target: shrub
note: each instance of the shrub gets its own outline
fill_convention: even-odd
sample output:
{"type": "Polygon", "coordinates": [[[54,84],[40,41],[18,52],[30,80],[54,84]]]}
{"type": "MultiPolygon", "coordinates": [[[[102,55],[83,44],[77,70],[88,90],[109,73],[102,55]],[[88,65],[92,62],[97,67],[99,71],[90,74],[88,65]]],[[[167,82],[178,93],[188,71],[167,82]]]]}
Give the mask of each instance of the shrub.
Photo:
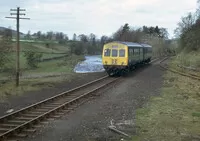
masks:
{"type": "Polygon", "coordinates": [[[37,68],[38,67],[38,63],[41,61],[42,55],[41,53],[37,53],[29,51],[27,52],[25,52],[24,57],[26,58],[27,64],[30,68],[37,68]]]}

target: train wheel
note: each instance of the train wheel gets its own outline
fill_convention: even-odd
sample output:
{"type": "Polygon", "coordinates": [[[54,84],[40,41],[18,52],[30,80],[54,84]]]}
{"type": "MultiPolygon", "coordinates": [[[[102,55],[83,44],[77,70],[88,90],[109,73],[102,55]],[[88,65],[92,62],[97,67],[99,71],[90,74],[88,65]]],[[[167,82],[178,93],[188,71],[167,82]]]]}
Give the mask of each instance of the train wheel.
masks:
{"type": "Polygon", "coordinates": [[[136,66],[132,66],[130,69],[130,71],[134,71],[136,68],[136,66]]]}
{"type": "Polygon", "coordinates": [[[121,71],[121,76],[126,76],[130,71],[130,69],[125,69],[121,71]]]}
{"type": "Polygon", "coordinates": [[[107,72],[107,74],[111,77],[113,77],[115,74],[112,72],[107,72]]]}

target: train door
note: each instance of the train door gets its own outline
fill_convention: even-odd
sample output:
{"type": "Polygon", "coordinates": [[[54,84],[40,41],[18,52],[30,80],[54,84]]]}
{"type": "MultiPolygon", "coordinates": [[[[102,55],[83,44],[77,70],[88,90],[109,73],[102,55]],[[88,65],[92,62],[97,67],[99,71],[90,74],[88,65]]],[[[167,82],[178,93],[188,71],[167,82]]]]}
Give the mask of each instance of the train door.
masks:
{"type": "Polygon", "coordinates": [[[143,53],[143,48],[138,49],[140,50],[139,54],[140,52],[140,61],[141,63],[144,59],[144,54],[143,56],[144,51],[143,53]]]}
{"type": "Polygon", "coordinates": [[[138,47],[135,47],[134,50],[134,59],[136,63],[139,63],[140,59],[140,55],[139,52],[140,52],[138,47]]]}

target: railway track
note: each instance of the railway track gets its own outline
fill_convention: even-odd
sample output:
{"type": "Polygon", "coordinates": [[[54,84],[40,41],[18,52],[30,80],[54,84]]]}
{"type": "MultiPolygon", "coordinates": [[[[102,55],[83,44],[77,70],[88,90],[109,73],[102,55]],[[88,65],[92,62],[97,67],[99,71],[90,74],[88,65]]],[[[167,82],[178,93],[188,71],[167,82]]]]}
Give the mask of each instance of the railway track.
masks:
{"type": "Polygon", "coordinates": [[[45,120],[50,118],[54,118],[58,117],[63,114],[70,111],[70,107],[71,107],[75,104],[88,97],[109,85],[117,81],[121,77],[117,78],[113,78],[106,76],[104,77],[99,79],[83,85],[79,87],[73,89],[69,91],[65,92],[37,103],[24,108],[20,110],[10,114],[0,117],[0,141],[3,141],[12,139],[13,141],[17,141],[18,138],[26,137],[28,134],[36,131],[34,127],[38,124],[45,120]]]}
{"type": "MultiPolygon", "coordinates": [[[[93,94],[113,83],[117,81],[121,77],[115,78],[107,76],[101,78],[83,85],[79,87],[72,89],[72,90],[61,93],[53,97],[44,100],[35,104],[29,106],[17,111],[7,115],[0,117],[0,141],[7,141],[5,140],[13,141],[17,141],[17,140],[27,136],[27,135],[36,131],[35,127],[40,127],[40,126],[36,124],[39,124],[48,119],[55,118],[57,118],[66,113],[72,110],[73,105],[74,105],[81,102],[81,100],[86,99],[93,94]]],[[[160,59],[155,59],[150,62],[153,63],[160,59]]]]}
{"type": "Polygon", "coordinates": [[[177,70],[169,68],[166,64],[162,63],[168,59],[170,58],[168,57],[164,58],[163,60],[161,60],[159,64],[162,69],[163,67],[163,69],[171,71],[171,72],[179,74],[183,76],[189,77],[193,79],[200,80],[200,77],[194,74],[190,74],[181,72],[177,70]]]}

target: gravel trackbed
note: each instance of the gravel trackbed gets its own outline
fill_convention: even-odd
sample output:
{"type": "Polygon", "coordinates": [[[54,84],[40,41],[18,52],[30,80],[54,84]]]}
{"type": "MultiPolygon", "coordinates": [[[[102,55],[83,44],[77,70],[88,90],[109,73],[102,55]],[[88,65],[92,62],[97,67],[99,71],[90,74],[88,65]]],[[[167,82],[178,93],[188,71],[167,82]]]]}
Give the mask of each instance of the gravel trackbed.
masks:
{"type": "Polygon", "coordinates": [[[138,108],[142,107],[148,100],[150,96],[160,95],[160,90],[162,86],[164,70],[160,69],[157,63],[154,64],[143,67],[125,77],[123,77],[121,82],[116,84],[103,92],[99,93],[100,95],[90,100],[74,110],[74,111],[67,114],[59,119],[54,119],[56,120],[50,122],[30,137],[24,140],[31,141],[103,141],[120,140],[120,136],[118,134],[114,133],[108,129],[112,122],[119,129],[130,135],[134,135],[137,129],[134,123],[135,111],[138,108]]]}

